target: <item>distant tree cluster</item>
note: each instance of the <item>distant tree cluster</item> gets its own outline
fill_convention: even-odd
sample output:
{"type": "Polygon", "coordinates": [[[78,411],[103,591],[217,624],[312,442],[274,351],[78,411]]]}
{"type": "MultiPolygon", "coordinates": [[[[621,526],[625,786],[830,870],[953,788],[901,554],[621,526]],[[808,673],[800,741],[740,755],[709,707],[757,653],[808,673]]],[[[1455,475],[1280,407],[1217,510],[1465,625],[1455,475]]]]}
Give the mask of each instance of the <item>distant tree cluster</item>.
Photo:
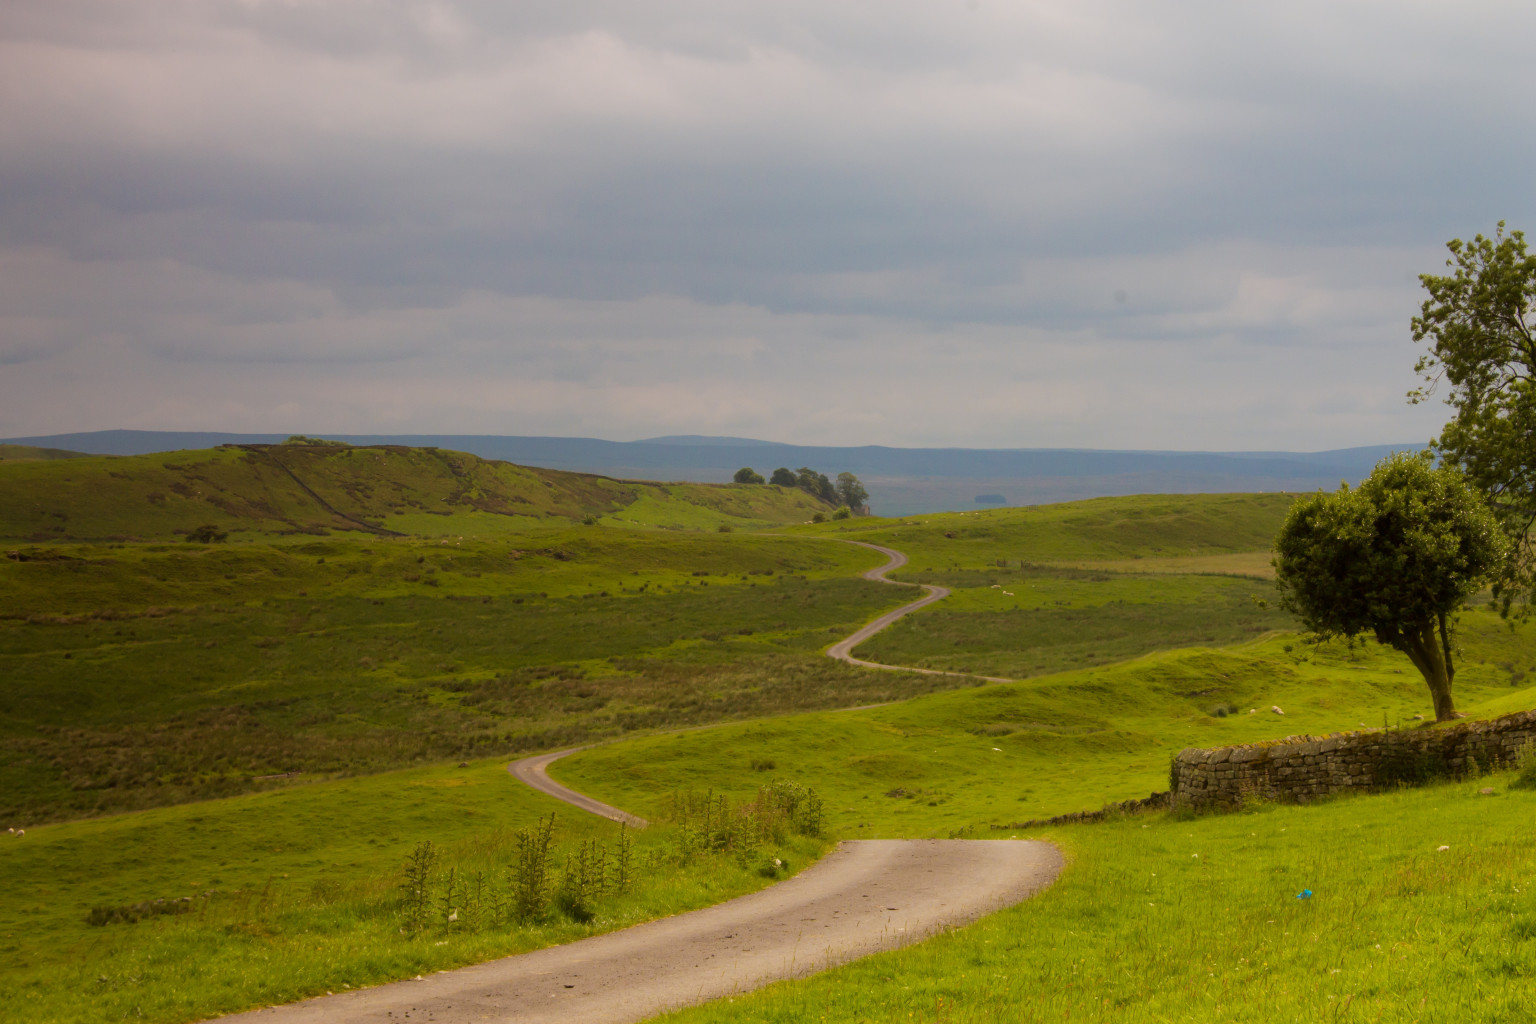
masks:
{"type": "MultiPolygon", "coordinates": [[[[851,514],[862,513],[867,503],[869,495],[855,474],[849,472],[839,473],[835,483],[824,474],[807,467],[792,471],[785,466],[774,470],[766,482],[779,486],[797,488],[832,505],[849,509],[851,514]]],[[[743,467],[734,474],[734,482],[742,484],[763,484],[765,478],[750,467],[743,467]]]]}

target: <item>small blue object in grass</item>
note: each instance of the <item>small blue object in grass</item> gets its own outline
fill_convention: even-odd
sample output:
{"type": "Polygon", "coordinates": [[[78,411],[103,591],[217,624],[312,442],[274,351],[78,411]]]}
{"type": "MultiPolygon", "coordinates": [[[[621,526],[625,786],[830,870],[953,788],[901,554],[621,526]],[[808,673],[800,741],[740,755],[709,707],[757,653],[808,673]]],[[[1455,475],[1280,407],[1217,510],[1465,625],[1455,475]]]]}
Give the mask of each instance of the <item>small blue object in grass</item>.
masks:
{"type": "Polygon", "coordinates": [[[1310,899],[1313,894],[1311,889],[1303,889],[1296,897],[1297,899],[1302,900],[1310,899]]]}

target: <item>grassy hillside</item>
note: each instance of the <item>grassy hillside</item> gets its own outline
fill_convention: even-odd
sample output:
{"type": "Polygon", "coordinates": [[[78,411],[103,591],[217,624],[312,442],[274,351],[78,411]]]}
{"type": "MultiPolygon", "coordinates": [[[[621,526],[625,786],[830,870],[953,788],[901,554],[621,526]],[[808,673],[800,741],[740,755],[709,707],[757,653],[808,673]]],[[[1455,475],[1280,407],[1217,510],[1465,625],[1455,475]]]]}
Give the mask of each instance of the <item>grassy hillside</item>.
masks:
{"type": "Polygon", "coordinates": [[[552,908],[542,919],[515,924],[493,922],[494,902],[468,896],[481,886],[505,900],[507,872],[519,849],[518,832],[555,813],[554,871],[589,843],[602,843],[612,857],[620,845],[618,825],[570,809],[515,782],[499,760],[398,772],[108,818],[29,829],[22,839],[0,834],[0,874],[7,880],[0,904],[0,990],[5,991],[5,1021],[187,1021],[440,970],[581,937],[705,905],[765,886],[783,872],[759,869],[777,857],[798,869],[820,852],[821,842],[797,836],[744,857],[679,853],[676,831],[661,826],[630,834],[632,882],[625,891],[608,893],[596,903],[594,919],[583,922],[552,908]],[[401,920],[403,864],[422,841],[432,842],[438,854],[433,891],[441,898],[451,868],[460,887],[458,920],[445,922],[439,906],[413,928],[401,920]],[[87,919],[94,908],[129,910],[148,901],[191,897],[186,913],[92,925],[87,919]]]}
{"type": "Polygon", "coordinates": [[[1261,494],[1144,495],[1096,499],[1052,505],[927,515],[894,520],[851,520],[818,529],[898,547],[909,555],[913,572],[994,567],[1001,560],[1056,564],[1103,560],[1195,558],[1268,550],[1294,495],[1261,494]]]}
{"type": "Polygon", "coordinates": [[[13,461],[50,461],[66,459],[88,458],[84,453],[62,449],[10,444],[0,444],[0,462],[13,461]]]}
{"type": "Polygon", "coordinates": [[[21,548],[0,563],[0,817],[19,824],[210,797],[273,785],[255,779],[281,773],[358,773],[421,762],[542,748],[642,729],[893,699],[955,683],[942,677],[860,672],[821,656],[820,647],[903,600],[900,591],[856,578],[880,558],[867,550],[810,539],[575,526],[517,538],[448,543],[344,536],[304,543],[68,545],[21,548]]]}
{"type": "MultiPolygon", "coordinates": [[[[1256,806],[1236,815],[1148,814],[1089,825],[1020,829],[1017,822],[1165,789],[1169,754],[1186,745],[1212,745],[1377,725],[1423,727],[1411,717],[1430,708],[1424,684],[1400,656],[1376,647],[1308,646],[1277,638],[1225,651],[1179,650],[1107,668],[924,697],[890,707],[726,726],[698,733],[636,740],[582,753],[554,767],[563,781],[640,812],[664,802],[673,788],[748,791],[761,764],[771,762],[825,793],[834,833],[843,837],[952,836],[1049,839],[1067,852],[1069,866],[1053,888],[1013,909],[908,949],[665,1018],[677,1022],[1078,1020],[1110,1022],[1219,1021],[1282,1024],[1329,1020],[1504,1023],[1536,1016],[1536,766],[1499,775],[1383,795],[1344,797],[1305,807],[1256,806]]],[[[1465,622],[1458,700],[1476,715],[1536,706],[1536,632],[1475,612],[1465,622]]]]}
{"type": "MultiPolygon", "coordinates": [[[[828,826],[838,837],[1012,835],[991,828],[1164,789],[1170,753],[1183,747],[1379,725],[1417,727],[1428,693],[1404,658],[1374,646],[1310,645],[1282,630],[1262,561],[1286,496],[1137,497],[1046,508],[780,527],[771,535],[717,527],[767,521],[783,497],[770,488],[650,488],[597,478],[580,496],[549,482],[537,516],[481,508],[489,483],[438,516],[425,500],[459,477],[425,453],[386,473],[373,448],[296,455],[297,475],[330,506],[327,537],[272,537],[288,520],[238,517],[241,544],[20,542],[0,570],[0,813],[28,835],[0,840],[0,981],[22,1020],[193,1019],[216,1012],[437,969],[709,902],[765,882],[749,857],[685,864],[665,828],[644,838],[645,884],[583,926],[560,917],[534,927],[400,931],[402,860],[421,839],[440,843],[454,869],[502,876],[517,853],[514,835],[550,806],[506,777],[509,753],[640,733],[560,763],[554,775],[652,818],[690,790],[744,799],[776,777],[812,784],[825,798],[828,826]],[[904,576],[954,586],[955,595],[860,650],[883,658],[1038,675],[1021,683],[977,687],[960,678],[856,670],[823,657],[823,647],[909,595],[856,577],[881,557],[828,537],[880,540],[913,554],[904,576]],[[189,914],[89,927],[87,910],[210,891],[189,914]],[[332,521],[343,513],[391,529],[440,536],[400,538],[332,521]],[[604,511],[595,498],[633,485],[636,496],[604,511]],[[785,712],[897,701],[901,704],[788,717],[785,712]],[[656,730],[748,718],[681,735],[656,730]]],[[[1166,816],[1043,832],[1070,853],[1069,873],[1044,897],[920,947],[693,1014],[753,1020],[1031,1019],[1186,1020],[1523,1020],[1536,963],[1529,796],[1496,779],[1492,802],[1468,786],[1196,821],[1166,816]]],[[[1465,616],[1457,694],[1461,707],[1484,715],[1536,705],[1536,630],[1475,611],[1465,616]]],[[[259,453],[203,452],[183,521],[201,523],[219,472],[283,480],[259,453]]],[[[562,814],[566,845],[614,838],[608,823],[562,814]]],[[[284,512],[300,525],[324,520],[296,496],[284,512]]]]}
{"type": "MultiPolygon", "coordinates": [[[[515,531],[424,541],[340,529],[330,536],[219,544],[96,543],[20,544],[0,564],[0,670],[11,684],[0,693],[0,813],[22,824],[158,805],[286,784],[255,781],[268,775],[372,772],[414,763],[551,747],[642,730],[890,700],[966,685],[960,678],[857,671],[822,657],[821,648],[907,597],[901,590],[856,579],[879,555],[825,539],[830,527],[795,526],[776,537],[701,528],[715,517],[744,518],[786,498],[772,488],[671,486],[650,491],[590,526],[478,510],[420,518],[452,525],[492,520],[525,523],[515,531]]],[[[1263,531],[1247,522],[1277,502],[1221,497],[1127,500],[1127,524],[1102,540],[1115,503],[944,517],[906,524],[860,520],[833,537],[871,536],[907,546],[922,559],[913,575],[957,587],[955,596],[860,651],[897,662],[1021,676],[1098,664],[1183,643],[1232,643],[1288,624],[1262,602],[1268,584],[1244,577],[1088,571],[1040,564],[1051,552],[1130,554],[1163,546],[1171,533],[1200,531],[1205,551],[1238,549],[1263,531]],[[955,543],[944,534],[976,528],[1007,537],[1009,567],[988,566],[981,555],[930,568],[931,550],[955,543]],[[1168,517],[1198,524],[1169,529],[1168,517]]],[[[280,445],[276,455],[338,491],[341,468],[367,468],[374,509],[402,478],[421,482],[448,454],[280,445]]],[[[266,454],[225,449],[166,457],[204,480],[266,467],[266,454]]],[[[144,487],[153,458],[105,461],[139,469],[116,482],[144,487]]],[[[477,470],[507,481],[525,470],[479,462],[477,470]]],[[[194,491],[181,513],[195,523],[207,510],[194,491]]],[[[574,478],[597,488],[630,486],[594,478],[574,478]]]]}
{"type": "Polygon", "coordinates": [[[208,524],[236,539],[270,534],[323,534],[334,531],[381,535],[484,535],[520,530],[536,524],[615,515],[638,505],[641,510],[627,517],[644,523],[714,529],[722,525],[765,525],[806,521],[826,505],[795,489],[733,485],[651,484],[515,466],[439,449],[305,444],[237,446],[119,458],[89,457],[57,461],[8,461],[0,465],[0,537],[35,541],[169,539],[208,524]]]}
{"type": "Polygon", "coordinates": [[[858,655],[873,661],[1020,679],[1085,666],[1108,664],[1155,651],[1193,645],[1233,644],[1292,627],[1293,619],[1278,608],[1269,570],[1269,547],[1293,497],[1270,495],[1161,495],[1103,499],[1052,506],[924,516],[895,521],[860,520],[794,529],[891,545],[908,554],[911,562],[893,578],[948,587],[952,597],[917,616],[908,617],[859,648],[858,655]]]}
{"type": "MultiPolygon", "coordinates": [[[[1174,650],[1102,668],[929,695],[887,707],[724,726],[706,731],[633,740],[581,753],[558,764],[552,773],[583,791],[642,814],[674,789],[705,788],[746,793],[757,785],[753,764],[772,760],[780,770],[807,777],[827,795],[828,819],[844,836],[934,836],[1087,809],[1166,788],[1170,757],[1185,746],[1209,746],[1383,725],[1417,725],[1414,715],[1433,717],[1426,686],[1404,656],[1379,646],[1307,645],[1288,635],[1231,648],[1174,650]]],[[[1490,612],[1466,615],[1456,687],[1459,708],[1493,714],[1535,705],[1536,623],[1514,631],[1490,612]]]]}

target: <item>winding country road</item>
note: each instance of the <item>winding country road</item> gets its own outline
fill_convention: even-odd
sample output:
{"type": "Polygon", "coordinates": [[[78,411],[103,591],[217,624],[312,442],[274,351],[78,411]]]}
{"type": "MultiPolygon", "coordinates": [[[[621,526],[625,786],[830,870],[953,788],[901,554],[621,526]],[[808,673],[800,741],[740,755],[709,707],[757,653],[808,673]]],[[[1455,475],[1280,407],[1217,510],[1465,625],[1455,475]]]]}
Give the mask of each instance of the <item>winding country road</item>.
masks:
{"type": "Polygon", "coordinates": [[[646,820],[564,786],[550,778],[547,773],[547,766],[554,761],[587,748],[577,747],[527,757],[510,764],[507,769],[515,778],[534,789],[584,811],[638,828],[644,828],[649,824],[646,820]]]}
{"type": "Polygon", "coordinates": [[[886,664],[868,661],[853,656],[852,650],[910,613],[944,598],[950,594],[948,588],[936,585],[906,583],[889,579],[886,574],[907,564],[907,556],[898,550],[866,542],[848,540],[843,542],[871,549],[886,555],[889,561],[885,564],[862,574],[865,579],[898,586],[919,587],[925,591],[925,596],[877,618],[848,637],[826,649],[829,656],[857,666],[875,669],[983,679],[992,682],[1014,682],[1010,679],[943,670],[886,664]]]}
{"type": "MultiPolygon", "coordinates": [[[[1061,854],[1048,843],[1006,840],[862,840],[840,842],[833,852],[786,881],[725,903],[579,941],[425,977],[224,1018],[276,1024],[405,1024],[410,1021],[450,1024],[491,1021],[515,1024],[628,1024],[673,1009],[752,990],[778,980],[803,976],[870,954],[907,945],[1025,899],[1055,880],[1063,865],[1061,854]]],[[[587,812],[642,828],[645,820],[557,783],[547,775],[547,765],[583,747],[528,757],[508,765],[510,773],[525,784],[587,812]]],[[[952,675],[965,674],[878,664],[852,657],[851,649],[905,615],[948,595],[944,587],[922,585],[926,596],[881,617],[827,650],[829,655],[863,667],[952,675]]],[[[906,563],[906,556],[893,549],[850,541],[886,554],[889,563],[863,576],[894,585],[884,574],[906,563]]]]}
{"type": "Polygon", "coordinates": [[[489,1021],[523,1024],[616,1024],[639,1021],[665,1011],[755,989],[777,980],[811,974],[862,956],[916,942],[942,928],[962,924],[1022,900],[1052,882],[1061,867],[1061,857],[1052,845],[1034,842],[941,840],[871,840],[842,842],[832,853],[788,881],[719,905],[579,941],[426,977],[225,1018],[267,1024],[350,1024],[354,1022],[460,1024],[489,1021]]]}

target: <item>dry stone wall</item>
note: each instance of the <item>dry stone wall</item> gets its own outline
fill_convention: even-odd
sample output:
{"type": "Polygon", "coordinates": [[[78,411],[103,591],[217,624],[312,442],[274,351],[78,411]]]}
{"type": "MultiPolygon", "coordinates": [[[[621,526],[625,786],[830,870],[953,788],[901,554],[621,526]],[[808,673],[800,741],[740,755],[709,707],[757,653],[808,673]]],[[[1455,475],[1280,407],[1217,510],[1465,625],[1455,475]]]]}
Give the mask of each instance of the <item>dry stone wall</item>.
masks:
{"type": "Polygon", "coordinates": [[[1210,749],[1187,748],[1175,756],[1171,773],[1174,806],[1233,807],[1252,799],[1285,802],[1304,802],[1348,789],[1380,789],[1402,784],[1416,784],[1436,778],[1460,778],[1472,772],[1515,764],[1529,748],[1536,754],[1536,713],[1535,709],[1490,720],[1406,730],[1371,730],[1318,737],[1304,736],[1271,743],[1210,749]]]}

